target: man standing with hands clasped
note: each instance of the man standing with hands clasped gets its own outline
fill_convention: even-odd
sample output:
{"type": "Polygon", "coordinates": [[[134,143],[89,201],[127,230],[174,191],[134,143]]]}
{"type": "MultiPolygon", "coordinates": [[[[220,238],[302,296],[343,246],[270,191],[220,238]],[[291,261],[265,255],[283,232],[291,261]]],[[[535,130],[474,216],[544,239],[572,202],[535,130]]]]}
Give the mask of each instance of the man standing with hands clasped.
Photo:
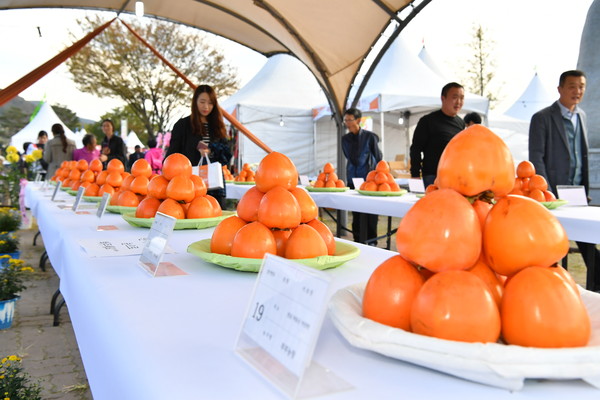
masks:
{"type": "Polygon", "coordinates": [[[464,86],[452,81],[444,86],[441,93],[442,106],[440,110],[435,111],[422,117],[417,124],[410,149],[410,171],[413,178],[422,178],[425,188],[435,182],[439,160],[447,144],[454,136],[465,128],[465,121],[457,115],[464,105],[464,86]]]}
{"type": "MultiPolygon", "coordinates": [[[[547,180],[550,190],[557,196],[556,185],[583,185],[587,195],[589,191],[588,152],[586,117],[585,112],[578,107],[584,96],[586,88],[586,78],[584,72],[579,70],[571,70],[561,73],[558,89],[559,99],[550,106],[539,111],[532,116],[529,133],[529,159],[535,167],[536,173],[543,176],[547,180]]],[[[591,288],[596,291],[600,291],[600,254],[593,243],[576,242],[588,269],[594,271],[595,281],[586,285],[591,288]],[[590,263],[593,257],[595,262],[590,263]]]]}

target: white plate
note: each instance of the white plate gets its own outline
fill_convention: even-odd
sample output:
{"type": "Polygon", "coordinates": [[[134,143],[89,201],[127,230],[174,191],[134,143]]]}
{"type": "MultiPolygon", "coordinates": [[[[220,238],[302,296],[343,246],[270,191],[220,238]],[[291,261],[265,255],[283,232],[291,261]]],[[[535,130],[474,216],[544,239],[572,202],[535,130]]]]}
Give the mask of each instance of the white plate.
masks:
{"type": "Polygon", "coordinates": [[[439,371],[465,379],[511,390],[521,390],[526,378],[560,379],[582,379],[600,390],[600,294],[581,289],[583,300],[591,317],[592,336],[587,347],[555,349],[532,348],[496,343],[468,343],[439,339],[415,334],[387,326],[362,317],[362,301],[365,282],[339,290],[332,298],[329,307],[330,317],[339,331],[353,346],[377,352],[384,355],[439,371]]]}

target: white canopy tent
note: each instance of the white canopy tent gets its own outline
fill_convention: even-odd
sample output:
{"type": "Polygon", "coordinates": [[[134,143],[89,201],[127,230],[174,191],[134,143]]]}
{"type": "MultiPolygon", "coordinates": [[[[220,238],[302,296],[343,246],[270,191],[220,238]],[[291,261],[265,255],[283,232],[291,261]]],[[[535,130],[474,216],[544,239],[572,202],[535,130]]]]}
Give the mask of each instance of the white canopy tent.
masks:
{"type": "Polygon", "coordinates": [[[426,65],[434,72],[440,77],[445,80],[447,75],[441,67],[437,63],[427,50],[424,44],[418,55],[422,62],[426,65]]]}
{"type": "Polygon", "coordinates": [[[553,94],[548,90],[539,77],[537,73],[535,73],[527,87],[521,95],[504,113],[506,115],[513,118],[524,121],[530,121],[533,114],[541,109],[550,105],[558,98],[558,94],[553,94]]]}
{"type": "MultiPolygon", "coordinates": [[[[383,57],[366,86],[357,107],[363,112],[363,117],[372,117],[373,129],[380,137],[380,144],[385,160],[394,160],[396,155],[401,154],[408,160],[413,131],[419,119],[424,115],[441,107],[441,89],[447,83],[423,63],[416,54],[411,53],[401,38],[398,38],[388,50],[383,57]]],[[[332,114],[326,105],[314,109],[320,148],[329,149],[329,144],[336,132],[334,123],[321,117],[332,114]],[[327,140],[327,144],[323,144],[320,140],[327,140]]],[[[487,116],[489,103],[489,99],[466,92],[463,113],[474,111],[487,116]]],[[[329,161],[334,159],[328,154],[329,161]]]]}
{"type": "Polygon", "coordinates": [[[137,135],[132,129],[127,136],[123,138],[124,141],[126,145],[127,151],[129,154],[133,153],[136,145],[139,145],[142,149],[146,147],[145,146],[141,141],[137,135]]]}
{"type": "Polygon", "coordinates": [[[11,137],[10,144],[16,147],[21,152],[23,144],[27,142],[37,143],[38,133],[42,130],[46,131],[50,140],[53,136],[51,130],[52,125],[59,123],[63,126],[67,138],[74,140],[77,148],[83,147],[81,139],[62,122],[48,103],[44,102],[35,116],[33,120],[17,133],[11,137]]]}
{"type": "MultiPolygon", "coordinates": [[[[312,126],[312,106],[327,101],[315,78],[303,64],[292,56],[281,54],[270,57],[263,67],[244,87],[221,103],[222,107],[234,116],[261,140],[274,150],[286,154],[295,164],[300,174],[309,174],[315,170],[315,143],[312,126]]],[[[264,152],[244,135],[238,135],[240,162],[249,164],[258,163],[264,156],[264,152]]]]}

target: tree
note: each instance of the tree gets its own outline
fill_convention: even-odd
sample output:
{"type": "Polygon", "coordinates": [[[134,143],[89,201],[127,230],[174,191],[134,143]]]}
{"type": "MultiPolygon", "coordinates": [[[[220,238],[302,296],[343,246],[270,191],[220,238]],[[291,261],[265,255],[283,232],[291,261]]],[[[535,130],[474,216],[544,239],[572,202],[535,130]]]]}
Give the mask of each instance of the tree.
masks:
{"type": "Polygon", "coordinates": [[[99,121],[95,123],[86,125],[85,128],[88,133],[93,133],[97,138],[100,143],[103,139],[104,135],[101,128],[101,124],[103,120],[108,119],[112,120],[115,126],[115,130],[120,132],[121,137],[123,134],[121,124],[121,120],[127,120],[129,131],[133,130],[138,136],[143,143],[147,143],[148,136],[145,130],[146,128],[144,124],[135,113],[131,110],[129,106],[119,108],[115,108],[111,111],[102,115],[99,121]]]}
{"type": "MultiPolygon", "coordinates": [[[[69,59],[67,64],[74,81],[80,90],[92,93],[101,97],[119,97],[127,104],[129,108],[143,123],[148,136],[154,137],[156,132],[164,130],[178,107],[188,107],[192,96],[192,89],[120,23],[120,22],[116,21],[80,51],[69,59]]],[[[225,58],[221,51],[210,46],[205,34],[189,30],[177,24],[146,18],[143,24],[133,21],[129,22],[133,29],[185,75],[197,84],[204,83],[212,85],[220,96],[233,93],[238,86],[235,68],[226,63],[225,58]]],[[[84,31],[91,31],[103,22],[98,15],[78,21],[84,31]]]]}
{"type": "Polygon", "coordinates": [[[0,117],[0,129],[3,137],[9,138],[20,130],[24,127],[29,123],[29,115],[19,108],[12,106],[3,113],[0,117]]]}
{"type": "Polygon", "coordinates": [[[79,127],[80,123],[79,119],[76,114],[76,113],[71,110],[66,106],[60,104],[56,104],[52,106],[52,108],[62,122],[69,128],[74,131],[79,127]]]}
{"type": "Polygon", "coordinates": [[[488,98],[491,104],[497,101],[498,97],[494,90],[490,88],[489,84],[495,76],[495,61],[492,56],[494,48],[495,42],[488,38],[488,32],[481,25],[473,26],[473,40],[467,45],[472,52],[472,57],[467,59],[468,66],[466,69],[467,77],[465,85],[468,91],[488,98]]]}

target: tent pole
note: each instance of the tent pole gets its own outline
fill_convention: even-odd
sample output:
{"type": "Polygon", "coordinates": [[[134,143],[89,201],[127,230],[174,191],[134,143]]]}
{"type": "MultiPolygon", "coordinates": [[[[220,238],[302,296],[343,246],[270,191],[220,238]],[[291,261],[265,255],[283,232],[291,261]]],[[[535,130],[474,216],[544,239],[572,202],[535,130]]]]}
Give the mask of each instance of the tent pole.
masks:
{"type": "Polygon", "coordinates": [[[384,160],[386,159],[385,152],[385,135],[384,116],[384,112],[380,111],[381,140],[381,144],[382,158],[384,160]]]}

